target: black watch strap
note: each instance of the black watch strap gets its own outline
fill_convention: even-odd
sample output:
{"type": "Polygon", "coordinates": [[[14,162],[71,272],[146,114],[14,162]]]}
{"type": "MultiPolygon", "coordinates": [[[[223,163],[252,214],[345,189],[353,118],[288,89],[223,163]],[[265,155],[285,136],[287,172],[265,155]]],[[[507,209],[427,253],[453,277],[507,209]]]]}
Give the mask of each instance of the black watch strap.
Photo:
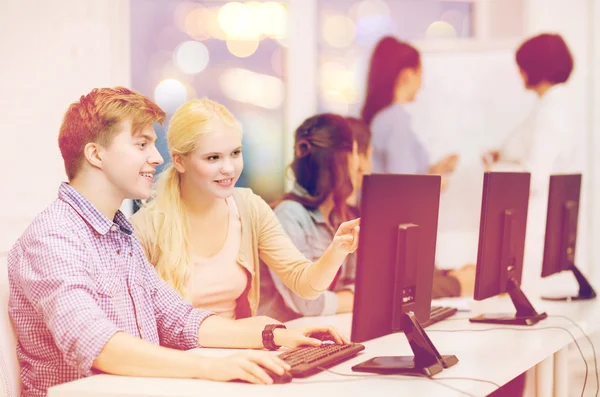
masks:
{"type": "Polygon", "coordinates": [[[286,329],[286,326],[282,324],[269,324],[265,326],[262,332],[262,342],[264,347],[269,350],[277,350],[281,346],[277,346],[274,342],[274,338],[273,331],[278,328],[286,329]]]}

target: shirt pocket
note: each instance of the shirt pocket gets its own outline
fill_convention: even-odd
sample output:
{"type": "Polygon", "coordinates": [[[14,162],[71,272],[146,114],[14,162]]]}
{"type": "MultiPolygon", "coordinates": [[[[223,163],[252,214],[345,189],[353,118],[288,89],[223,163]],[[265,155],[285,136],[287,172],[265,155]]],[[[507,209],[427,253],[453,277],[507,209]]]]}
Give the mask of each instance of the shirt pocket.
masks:
{"type": "Polygon", "coordinates": [[[112,273],[99,274],[96,281],[96,290],[97,294],[103,298],[107,299],[111,299],[121,293],[122,286],[121,275],[116,274],[112,273]]]}
{"type": "Polygon", "coordinates": [[[133,276],[131,281],[130,288],[130,293],[134,302],[137,311],[144,309],[146,305],[151,305],[152,299],[152,292],[147,288],[147,284],[144,276],[140,272],[136,272],[133,276]]]}
{"type": "Polygon", "coordinates": [[[96,292],[98,299],[98,303],[101,309],[107,314],[108,318],[115,322],[119,323],[120,317],[126,309],[125,281],[122,275],[120,274],[110,272],[108,273],[102,273],[97,276],[96,283],[96,292]]]}

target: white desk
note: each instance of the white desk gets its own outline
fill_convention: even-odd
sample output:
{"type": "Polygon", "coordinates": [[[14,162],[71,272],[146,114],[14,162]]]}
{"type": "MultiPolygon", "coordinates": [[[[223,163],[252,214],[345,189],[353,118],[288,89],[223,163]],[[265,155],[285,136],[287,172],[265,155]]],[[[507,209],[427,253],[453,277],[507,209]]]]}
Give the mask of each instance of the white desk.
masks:
{"type": "MultiPolygon", "coordinates": [[[[565,350],[572,341],[568,333],[559,329],[540,329],[551,326],[560,326],[568,329],[578,338],[582,340],[580,331],[565,319],[553,318],[552,314],[565,314],[577,321],[588,334],[599,330],[600,312],[600,302],[565,303],[533,302],[539,311],[547,311],[551,317],[532,327],[519,327],[529,331],[497,330],[486,332],[441,332],[445,330],[478,330],[498,327],[485,324],[472,324],[468,322],[469,313],[459,313],[454,317],[462,320],[445,321],[427,328],[428,335],[442,354],[455,354],[459,359],[459,363],[437,375],[436,378],[462,377],[489,380],[502,385],[524,372],[534,368],[537,375],[537,396],[564,396],[568,387],[564,373],[554,374],[554,367],[565,369],[566,360],[565,350]]],[[[465,396],[459,391],[455,391],[443,385],[448,385],[472,395],[484,396],[495,390],[494,385],[468,380],[433,380],[392,376],[373,376],[365,373],[363,378],[348,378],[329,373],[322,373],[306,379],[295,379],[291,384],[267,386],[194,380],[121,377],[109,375],[99,375],[56,386],[49,390],[49,397],[145,397],[168,396],[184,397],[199,396],[292,396],[385,396],[465,396]]],[[[349,367],[374,356],[385,355],[412,355],[411,350],[403,334],[394,334],[366,342],[366,349],[358,356],[333,368],[337,373],[354,374],[349,367]]],[[[290,322],[291,327],[313,323],[330,323],[349,335],[351,315],[339,315],[330,317],[304,318],[290,322]]],[[[511,307],[507,297],[486,304],[486,312],[511,307]]],[[[229,354],[232,350],[212,349],[197,349],[193,353],[215,356],[229,354]]],[[[595,384],[592,375],[587,386],[593,388],[595,384]]],[[[573,384],[569,387],[578,388],[582,386],[573,384]]],[[[591,375],[594,367],[590,362],[591,375]]]]}

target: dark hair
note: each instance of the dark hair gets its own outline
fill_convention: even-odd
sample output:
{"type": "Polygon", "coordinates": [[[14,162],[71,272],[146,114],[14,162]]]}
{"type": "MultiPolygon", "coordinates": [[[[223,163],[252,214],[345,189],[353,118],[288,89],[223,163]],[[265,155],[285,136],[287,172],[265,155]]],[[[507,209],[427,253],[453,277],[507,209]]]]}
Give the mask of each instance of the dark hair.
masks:
{"type": "Polygon", "coordinates": [[[395,83],[400,72],[406,69],[417,69],[421,64],[419,52],[413,46],[389,36],[381,39],[377,44],[372,54],[369,68],[365,102],[362,111],[362,119],[369,125],[377,112],[391,104],[393,100],[394,96],[395,83]]]}
{"type": "Polygon", "coordinates": [[[353,134],[354,140],[356,140],[358,152],[361,154],[366,154],[368,150],[370,144],[371,136],[371,131],[368,125],[363,121],[359,119],[351,117],[346,117],[347,122],[348,122],[353,134]]]}
{"type": "Polygon", "coordinates": [[[563,39],[560,35],[544,33],[533,37],[525,41],[518,49],[516,53],[516,61],[518,65],[525,73],[527,77],[527,86],[534,86],[542,82],[547,82],[553,84],[563,83],[567,81],[573,69],[573,59],[568,47],[563,39]]]}
{"type": "Polygon", "coordinates": [[[310,196],[300,196],[293,193],[287,193],[280,200],[293,200],[310,209],[317,209],[328,196],[332,194],[334,205],[329,217],[330,224],[336,227],[341,223],[351,219],[351,213],[346,201],[353,191],[353,187],[349,172],[348,153],[352,152],[354,140],[350,126],[344,117],[333,114],[321,114],[310,117],[297,128],[295,135],[294,159],[290,166],[294,174],[297,183],[307,191],[310,196]]]}

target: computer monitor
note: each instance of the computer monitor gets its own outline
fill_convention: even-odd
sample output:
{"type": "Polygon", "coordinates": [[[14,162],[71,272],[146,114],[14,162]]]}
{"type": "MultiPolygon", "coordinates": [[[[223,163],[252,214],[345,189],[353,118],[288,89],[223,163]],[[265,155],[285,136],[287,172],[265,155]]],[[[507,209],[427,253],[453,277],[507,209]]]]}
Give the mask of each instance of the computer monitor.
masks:
{"type": "Polygon", "coordinates": [[[520,287],[523,263],[530,184],[530,173],[485,172],[484,177],[478,249],[474,296],[475,300],[481,300],[505,293],[509,294],[516,309],[516,314],[507,314],[481,315],[470,319],[471,322],[522,325],[532,325],[547,317],[546,313],[538,314],[523,292],[520,287]]]}
{"type": "Polygon", "coordinates": [[[418,322],[429,320],[439,206],[441,176],[425,175],[407,175],[373,174],[364,176],[362,190],[360,240],[358,252],[351,341],[360,342],[395,332],[404,332],[415,355],[404,357],[399,356],[377,357],[353,367],[355,371],[383,373],[432,375],[458,362],[456,356],[441,356],[418,322]]]}
{"type": "Polygon", "coordinates": [[[570,175],[554,175],[550,177],[544,249],[543,264],[541,276],[546,277],[559,272],[569,270],[573,272],[579,284],[579,292],[577,296],[569,297],[546,297],[542,299],[555,300],[584,300],[596,298],[596,294],[591,285],[575,264],[575,255],[581,184],[582,174],[572,174],[570,175]]]}

